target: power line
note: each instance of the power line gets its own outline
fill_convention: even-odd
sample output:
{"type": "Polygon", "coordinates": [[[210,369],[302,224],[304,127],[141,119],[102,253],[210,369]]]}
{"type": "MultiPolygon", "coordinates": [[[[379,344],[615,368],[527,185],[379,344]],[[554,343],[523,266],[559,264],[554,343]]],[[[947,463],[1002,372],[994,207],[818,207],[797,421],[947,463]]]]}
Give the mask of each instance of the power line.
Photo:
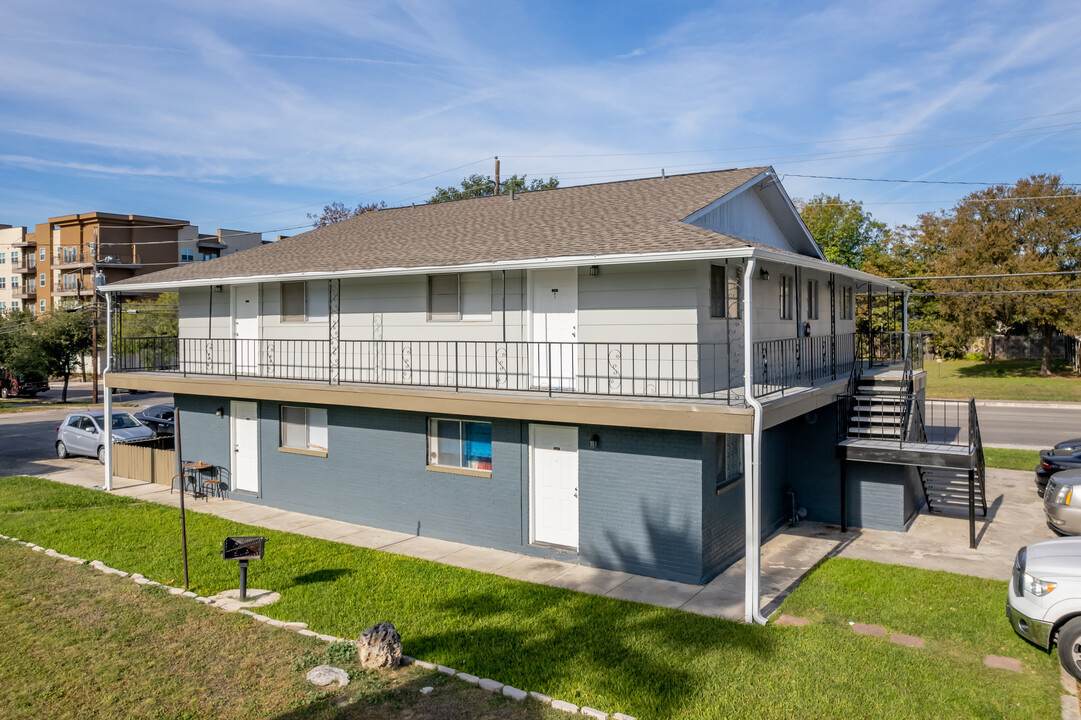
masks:
{"type": "Polygon", "coordinates": [[[976,291],[936,292],[914,292],[909,295],[913,297],[934,297],[957,296],[966,296],[987,295],[991,296],[1002,295],[1035,295],[1058,294],[1068,294],[1081,293],[1081,288],[1065,288],[1063,289],[1031,290],[1010,290],[976,291]]]}
{"type": "MultiPolygon", "coordinates": [[[[784,173],[780,176],[782,181],[787,177],[795,177],[804,178],[870,182],[912,184],[949,185],[982,186],[1011,185],[1011,182],[986,182],[964,181],[928,180],[912,179],[890,179],[835,176],[789,173],[784,173]]],[[[1061,183],[1064,185],[1075,186],[1079,183],[1061,183]]]]}
{"type": "Polygon", "coordinates": [[[1067,275],[1076,275],[1081,274],[1081,270],[1076,270],[1072,271],[1056,271],[1017,273],[990,274],[974,275],[929,276],[899,277],[886,278],[889,280],[899,281],[910,280],[951,280],[970,279],[993,278],[1028,277],[1054,276],[1067,275]]]}

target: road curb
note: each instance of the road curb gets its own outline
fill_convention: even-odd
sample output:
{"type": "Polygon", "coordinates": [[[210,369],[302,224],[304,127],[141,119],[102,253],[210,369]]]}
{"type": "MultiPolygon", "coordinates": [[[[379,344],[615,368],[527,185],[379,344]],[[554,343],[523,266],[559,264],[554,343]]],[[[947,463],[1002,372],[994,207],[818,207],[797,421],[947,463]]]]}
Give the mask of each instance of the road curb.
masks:
{"type": "Polygon", "coordinates": [[[1044,402],[1022,401],[986,400],[976,400],[976,407],[1010,407],[1040,409],[1064,409],[1081,411],[1081,402],[1044,402]]]}

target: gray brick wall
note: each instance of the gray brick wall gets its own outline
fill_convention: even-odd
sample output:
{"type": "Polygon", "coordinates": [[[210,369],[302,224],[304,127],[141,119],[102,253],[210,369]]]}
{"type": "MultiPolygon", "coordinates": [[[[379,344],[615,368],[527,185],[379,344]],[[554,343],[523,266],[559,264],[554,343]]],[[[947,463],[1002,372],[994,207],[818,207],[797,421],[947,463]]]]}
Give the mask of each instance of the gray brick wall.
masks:
{"type": "Polygon", "coordinates": [[[699,433],[624,428],[584,426],[580,430],[580,551],[583,559],[591,565],[697,584],[702,578],[702,441],[699,433]],[[599,450],[589,450],[589,439],[595,432],[600,438],[599,450]]]}
{"type": "Polygon", "coordinates": [[[707,582],[744,555],[745,530],[744,513],[744,481],[740,480],[724,487],[718,495],[716,488],[717,464],[717,443],[723,442],[725,435],[702,434],[702,460],[703,479],[702,483],[703,547],[703,582],[707,582]]]}

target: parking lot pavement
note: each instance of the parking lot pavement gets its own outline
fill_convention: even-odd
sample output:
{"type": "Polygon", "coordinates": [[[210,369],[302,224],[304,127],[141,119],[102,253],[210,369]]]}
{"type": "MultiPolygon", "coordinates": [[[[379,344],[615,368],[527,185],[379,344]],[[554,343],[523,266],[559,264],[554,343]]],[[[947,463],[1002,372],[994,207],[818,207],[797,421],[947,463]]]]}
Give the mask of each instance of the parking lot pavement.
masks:
{"type": "Polygon", "coordinates": [[[1024,545],[1058,536],[1047,526],[1041,498],[1037,497],[1033,472],[988,468],[986,480],[988,503],[988,519],[980,517],[977,509],[977,549],[969,549],[969,527],[967,514],[940,515],[923,512],[917,516],[907,533],[871,530],[861,530],[856,537],[847,542],[839,554],[843,556],[937,570],[942,570],[1000,580],[1008,580],[1018,548],[1024,545]]]}

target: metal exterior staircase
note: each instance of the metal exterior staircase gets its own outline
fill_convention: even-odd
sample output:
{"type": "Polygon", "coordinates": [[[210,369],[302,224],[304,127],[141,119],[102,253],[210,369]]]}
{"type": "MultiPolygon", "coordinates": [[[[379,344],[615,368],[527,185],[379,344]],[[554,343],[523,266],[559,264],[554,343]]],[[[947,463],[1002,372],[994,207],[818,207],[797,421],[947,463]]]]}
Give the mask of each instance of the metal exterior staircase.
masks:
{"type": "MultiPolygon", "coordinates": [[[[929,512],[938,513],[949,510],[967,511],[969,504],[969,486],[968,471],[951,468],[917,466],[929,512]]],[[[974,483],[975,502],[982,511],[982,517],[987,515],[983,483],[974,483]]]]}

